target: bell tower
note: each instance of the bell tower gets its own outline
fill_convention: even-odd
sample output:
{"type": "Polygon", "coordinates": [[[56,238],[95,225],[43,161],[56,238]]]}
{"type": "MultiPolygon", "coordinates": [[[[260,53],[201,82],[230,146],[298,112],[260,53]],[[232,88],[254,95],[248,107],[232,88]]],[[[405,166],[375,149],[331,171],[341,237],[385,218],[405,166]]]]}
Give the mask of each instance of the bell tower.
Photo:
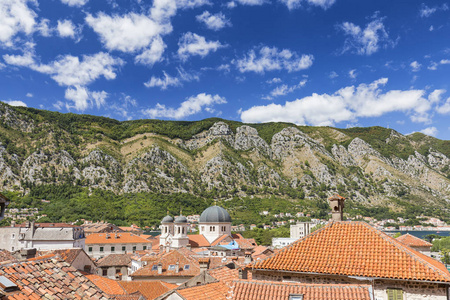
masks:
{"type": "Polygon", "coordinates": [[[332,212],[332,221],[343,221],[343,214],[344,204],[345,198],[337,194],[328,199],[332,212]]]}

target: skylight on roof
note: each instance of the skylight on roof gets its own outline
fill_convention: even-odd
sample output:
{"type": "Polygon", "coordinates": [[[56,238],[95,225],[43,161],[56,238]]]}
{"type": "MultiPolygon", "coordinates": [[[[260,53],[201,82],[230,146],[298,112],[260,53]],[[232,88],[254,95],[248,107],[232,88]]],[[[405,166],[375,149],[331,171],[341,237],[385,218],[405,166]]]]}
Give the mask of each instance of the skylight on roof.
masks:
{"type": "Polygon", "coordinates": [[[171,271],[175,270],[176,266],[174,265],[169,265],[168,270],[171,271]]]}
{"type": "Polygon", "coordinates": [[[158,267],[156,264],[152,266],[152,271],[157,271],[158,267]]]}
{"type": "Polygon", "coordinates": [[[190,264],[189,266],[188,264],[184,266],[184,270],[189,270],[190,268],[190,264]]]}

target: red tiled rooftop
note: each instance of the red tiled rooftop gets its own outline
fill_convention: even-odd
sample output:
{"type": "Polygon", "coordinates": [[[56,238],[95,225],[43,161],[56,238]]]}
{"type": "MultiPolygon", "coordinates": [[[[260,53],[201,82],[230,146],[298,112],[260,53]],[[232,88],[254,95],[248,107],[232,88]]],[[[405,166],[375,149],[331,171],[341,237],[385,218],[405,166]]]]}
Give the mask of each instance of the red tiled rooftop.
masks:
{"type": "Polygon", "coordinates": [[[275,270],[304,273],[319,273],[336,275],[369,277],[412,280],[442,282],[450,282],[450,274],[443,264],[406,246],[364,222],[330,222],[329,224],[304,238],[284,248],[279,252],[263,260],[257,261],[251,266],[255,269],[268,270],[275,270]]]}
{"type": "Polygon", "coordinates": [[[210,299],[219,300],[226,300],[229,292],[229,287],[223,282],[216,282],[208,284],[177,290],[177,291],[184,299],[189,300],[212,300],[210,299]]]}
{"type": "Polygon", "coordinates": [[[119,284],[130,294],[137,292],[140,292],[147,300],[154,299],[171,290],[177,288],[177,285],[168,283],[161,281],[121,281],[119,284]]]}
{"type": "Polygon", "coordinates": [[[396,240],[405,245],[411,247],[431,247],[434,246],[430,243],[424,240],[414,236],[407,233],[396,238],[396,240]]]}
{"type": "Polygon", "coordinates": [[[195,235],[188,235],[190,245],[195,248],[202,247],[209,247],[210,245],[210,244],[206,238],[202,235],[199,234],[195,235]]]}
{"type": "Polygon", "coordinates": [[[303,300],[370,300],[369,285],[355,285],[333,284],[307,284],[291,283],[264,281],[240,281],[234,281],[233,299],[238,300],[284,300],[289,299],[289,295],[294,294],[298,294],[303,295],[303,300]]]}
{"type": "Polygon", "coordinates": [[[93,274],[84,275],[99,288],[107,294],[112,295],[121,295],[126,294],[126,292],[124,288],[120,285],[118,281],[101,276],[93,274]]]}
{"type": "Polygon", "coordinates": [[[142,237],[132,233],[128,232],[121,232],[116,234],[114,233],[93,233],[86,237],[85,243],[86,245],[91,244],[116,244],[137,243],[144,243],[149,244],[150,242],[146,239],[142,237]]]}
{"type": "Polygon", "coordinates": [[[2,265],[0,267],[0,276],[4,276],[17,285],[20,291],[9,293],[1,299],[105,299],[109,299],[105,293],[68,263],[54,256],[50,258],[43,258],[2,265]]]}

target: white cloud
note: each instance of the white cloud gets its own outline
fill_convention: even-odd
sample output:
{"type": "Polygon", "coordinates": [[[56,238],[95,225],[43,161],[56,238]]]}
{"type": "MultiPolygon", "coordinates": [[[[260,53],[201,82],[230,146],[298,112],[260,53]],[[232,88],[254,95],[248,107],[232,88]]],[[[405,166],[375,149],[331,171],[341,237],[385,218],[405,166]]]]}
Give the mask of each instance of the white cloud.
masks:
{"type": "Polygon", "coordinates": [[[341,30],[347,35],[342,52],[351,51],[360,55],[370,55],[378,51],[380,47],[394,46],[395,43],[390,39],[388,33],[385,28],[383,22],[383,18],[376,18],[376,19],[367,24],[367,26],[363,29],[359,26],[349,22],[345,22],[337,26],[341,30]]]}
{"type": "Polygon", "coordinates": [[[283,96],[287,94],[291,93],[300,88],[306,85],[307,81],[308,80],[303,80],[298,83],[298,84],[291,86],[284,84],[277,87],[270,92],[270,95],[263,97],[263,99],[270,100],[274,98],[279,96],[283,96]]]}
{"type": "Polygon", "coordinates": [[[80,31],[80,30],[76,28],[74,24],[69,20],[58,20],[57,25],[57,29],[56,27],[59,36],[63,38],[68,37],[74,39],[79,35],[80,31]]]}
{"type": "Polygon", "coordinates": [[[356,78],[358,74],[356,73],[356,69],[353,69],[349,71],[348,76],[352,79],[356,79],[356,78]]]}
{"type": "MultiPolygon", "coordinates": [[[[115,58],[106,53],[101,52],[93,55],[84,55],[81,60],[77,57],[69,55],[59,57],[58,59],[48,64],[37,64],[34,60],[32,52],[27,52],[23,55],[4,55],[3,58],[8,64],[25,67],[29,68],[40,73],[47,74],[61,86],[69,86],[65,94],[65,98],[73,102],[73,106],[66,104],[67,109],[74,108],[82,111],[94,105],[98,108],[104,104],[107,96],[106,92],[91,92],[85,87],[102,76],[109,81],[116,78],[116,67],[123,65],[124,62],[119,58],[115,58]]],[[[56,107],[60,106],[56,104],[56,107]]]]}
{"type": "Polygon", "coordinates": [[[69,55],[63,56],[47,65],[35,65],[30,67],[39,72],[47,74],[61,86],[73,86],[78,85],[83,86],[91,83],[102,76],[109,81],[116,78],[115,67],[123,65],[123,61],[121,59],[112,57],[107,53],[101,52],[93,55],[83,55],[82,61],[77,57],[69,55]]]}
{"type": "Polygon", "coordinates": [[[108,50],[116,50],[124,52],[132,53],[137,51],[146,49],[152,42],[155,37],[171,32],[172,28],[171,26],[161,24],[142,14],[130,13],[121,17],[117,15],[111,16],[107,15],[101,12],[95,17],[89,14],[87,15],[86,20],[87,24],[92,27],[95,32],[99,35],[102,42],[108,50]]]}
{"type": "Polygon", "coordinates": [[[158,36],[154,38],[149,47],[145,50],[139,55],[135,57],[135,62],[141,64],[149,66],[153,66],[154,64],[163,60],[162,56],[165,50],[166,46],[161,37],[159,36],[158,36]]]}
{"type": "Polygon", "coordinates": [[[2,44],[7,47],[11,47],[14,46],[14,38],[17,34],[22,33],[29,36],[36,30],[36,20],[37,14],[27,6],[28,2],[37,5],[37,2],[32,0],[2,0],[0,3],[0,45],[2,44]]]}
{"type": "Polygon", "coordinates": [[[50,20],[46,19],[41,19],[39,23],[36,27],[36,30],[39,31],[40,34],[45,37],[50,37],[52,34],[53,30],[54,29],[50,28],[50,20]]]}
{"type": "Polygon", "coordinates": [[[420,70],[421,66],[421,64],[416,61],[413,61],[410,65],[411,68],[413,72],[418,72],[420,70]]]}
{"type": "Polygon", "coordinates": [[[79,7],[84,5],[90,0],[61,0],[62,3],[67,5],[70,6],[75,7],[79,7]]]}
{"type": "Polygon", "coordinates": [[[431,93],[429,94],[428,99],[430,102],[431,103],[439,103],[441,101],[442,95],[447,91],[444,89],[436,89],[431,93]]]}
{"type": "Polygon", "coordinates": [[[205,24],[207,28],[216,31],[228,26],[232,26],[230,20],[226,19],[225,15],[221,12],[220,12],[216,14],[212,14],[208,11],[204,11],[201,15],[197,15],[196,18],[198,22],[201,22],[205,24]]]}
{"type": "Polygon", "coordinates": [[[27,92],[26,97],[31,98],[33,97],[33,94],[32,93],[28,93],[27,92]]]}
{"type": "Polygon", "coordinates": [[[177,69],[178,73],[177,76],[171,76],[169,75],[165,72],[163,72],[163,77],[161,78],[156,77],[152,76],[150,80],[143,84],[147,87],[160,87],[161,90],[166,90],[168,87],[173,86],[182,86],[183,81],[184,82],[197,81],[199,80],[199,76],[195,74],[190,74],[185,71],[181,68],[177,69]]]}
{"type": "Polygon", "coordinates": [[[234,62],[241,73],[248,72],[253,72],[261,74],[267,71],[284,70],[291,72],[298,71],[309,68],[312,64],[314,59],[313,55],[307,55],[303,54],[300,58],[296,52],[285,49],[280,51],[275,47],[269,48],[271,47],[263,46],[265,47],[260,47],[258,53],[253,49],[248,52],[244,57],[236,60],[234,62]]]}
{"type": "Polygon", "coordinates": [[[206,41],[205,37],[196,34],[191,32],[186,32],[180,39],[178,43],[179,48],[178,51],[178,55],[183,61],[187,60],[190,56],[197,55],[202,57],[202,58],[209,54],[210,52],[214,52],[221,48],[226,47],[226,45],[222,45],[219,41],[206,41]]]}
{"type": "Polygon", "coordinates": [[[89,91],[86,87],[78,86],[73,87],[75,88],[70,88],[66,89],[65,96],[66,99],[73,102],[74,105],[66,104],[66,109],[74,108],[79,111],[83,111],[94,106],[98,108],[102,107],[105,103],[108,96],[108,94],[104,91],[99,92],[95,91],[93,92],[89,91]]]}
{"type": "MultiPolygon", "coordinates": [[[[335,2],[335,0],[306,0],[309,4],[322,7],[324,9],[326,9],[333,5],[335,2]]],[[[301,2],[302,4],[303,0],[278,0],[287,6],[289,10],[291,10],[296,9],[301,7],[301,2]]]]}
{"type": "Polygon", "coordinates": [[[276,78],[273,78],[269,80],[266,81],[266,83],[271,84],[277,83],[281,83],[283,81],[279,78],[275,77],[276,78]]]}
{"type": "Polygon", "coordinates": [[[436,137],[438,133],[438,131],[436,127],[429,127],[427,128],[426,128],[420,131],[422,133],[426,135],[436,137]]]}
{"type": "Polygon", "coordinates": [[[449,9],[448,5],[444,3],[442,6],[429,7],[423,3],[422,2],[421,10],[420,8],[419,14],[422,18],[425,17],[429,17],[433,14],[439,10],[445,11],[449,9]]]}
{"type": "Polygon", "coordinates": [[[242,5],[255,6],[263,5],[263,4],[267,2],[264,0],[237,0],[235,1],[242,5]]]}
{"type": "Polygon", "coordinates": [[[382,88],[387,82],[387,78],[382,78],[370,84],[361,84],[356,87],[352,86],[344,87],[332,94],[318,94],[314,93],[310,96],[288,102],[283,105],[273,104],[252,107],[242,112],[241,116],[241,120],[246,123],[265,122],[290,122],[298,124],[325,125],[332,125],[344,121],[353,121],[361,117],[378,117],[384,114],[392,112],[403,112],[408,114],[413,121],[419,121],[428,122],[427,113],[431,107],[429,101],[423,97],[426,91],[422,90],[391,90],[383,93],[382,88]]]}
{"type": "MultiPolygon", "coordinates": [[[[441,105],[436,108],[436,111],[440,114],[450,114],[450,98],[447,98],[447,99],[444,104],[441,105]]],[[[439,100],[440,102],[440,99],[439,100]]]]}
{"type": "Polygon", "coordinates": [[[195,96],[192,96],[185,101],[181,103],[180,107],[176,108],[169,108],[164,105],[159,103],[153,108],[144,110],[143,113],[147,116],[151,118],[159,118],[161,117],[175,119],[182,119],[194,114],[201,112],[204,109],[210,112],[212,111],[212,106],[216,104],[222,104],[227,103],[225,98],[218,95],[213,95],[202,93],[195,96]]]}
{"type": "Polygon", "coordinates": [[[428,67],[429,70],[437,70],[437,68],[438,64],[435,62],[431,62],[429,66],[428,67]]]}
{"type": "Polygon", "coordinates": [[[7,100],[2,100],[2,102],[6,103],[11,106],[14,106],[27,107],[27,104],[22,101],[18,100],[11,100],[5,101],[7,100]]]}
{"type": "Polygon", "coordinates": [[[332,79],[339,77],[339,75],[334,71],[333,71],[329,74],[329,78],[332,79]]]}

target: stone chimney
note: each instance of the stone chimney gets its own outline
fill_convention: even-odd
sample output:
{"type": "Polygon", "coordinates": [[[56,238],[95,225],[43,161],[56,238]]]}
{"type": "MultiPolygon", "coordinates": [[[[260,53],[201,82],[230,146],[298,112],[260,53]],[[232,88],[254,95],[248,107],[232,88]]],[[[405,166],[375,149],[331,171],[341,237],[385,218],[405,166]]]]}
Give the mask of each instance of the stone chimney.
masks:
{"type": "Polygon", "coordinates": [[[179,261],[177,261],[176,264],[176,273],[179,273],[179,261]]]}
{"type": "Polygon", "coordinates": [[[200,272],[204,272],[208,270],[209,269],[210,259],[208,258],[200,258],[199,261],[200,268],[200,272]]]}
{"type": "Polygon", "coordinates": [[[251,253],[252,254],[250,251],[246,251],[245,254],[244,263],[247,264],[251,263],[253,260],[251,253]]]}
{"type": "Polygon", "coordinates": [[[158,273],[158,274],[162,274],[162,263],[158,263],[157,267],[158,273]]]}
{"type": "Polygon", "coordinates": [[[239,269],[239,279],[248,279],[248,273],[247,269],[239,269]]]}
{"type": "Polygon", "coordinates": [[[328,199],[332,212],[332,221],[343,221],[343,214],[344,204],[345,198],[337,194],[328,199]]]}

